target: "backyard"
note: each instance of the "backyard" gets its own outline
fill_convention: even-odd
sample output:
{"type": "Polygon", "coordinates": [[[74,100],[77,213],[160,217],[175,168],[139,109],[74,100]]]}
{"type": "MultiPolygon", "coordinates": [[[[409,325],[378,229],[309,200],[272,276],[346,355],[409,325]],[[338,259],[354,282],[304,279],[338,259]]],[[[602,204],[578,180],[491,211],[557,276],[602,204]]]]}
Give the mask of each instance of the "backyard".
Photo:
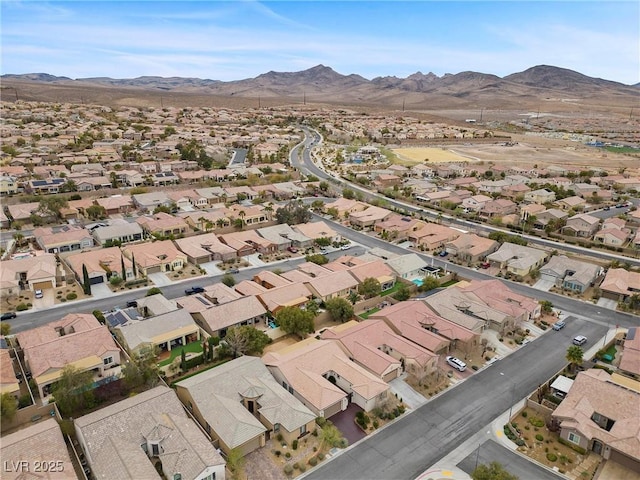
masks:
{"type": "Polygon", "coordinates": [[[172,363],[177,357],[181,356],[181,352],[184,350],[188,359],[190,353],[194,356],[203,352],[202,343],[201,341],[195,341],[182,346],[178,346],[174,348],[168,352],[162,352],[159,356],[160,361],[158,362],[158,366],[161,367],[166,366],[172,363]]]}

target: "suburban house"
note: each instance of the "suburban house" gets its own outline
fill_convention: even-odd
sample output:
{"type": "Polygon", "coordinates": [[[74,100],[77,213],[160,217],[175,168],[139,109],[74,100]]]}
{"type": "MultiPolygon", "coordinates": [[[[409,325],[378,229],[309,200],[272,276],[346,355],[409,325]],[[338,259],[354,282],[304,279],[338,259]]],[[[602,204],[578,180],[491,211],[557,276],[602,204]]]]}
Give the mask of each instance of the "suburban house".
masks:
{"type": "Polygon", "coordinates": [[[397,277],[409,281],[424,278],[427,274],[426,270],[428,266],[427,262],[415,253],[410,253],[405,255],[401,255],[386,261],[386,263],[392,270],[397,277]]]}
{"type": "Polygon", "coordinates": [[[598,242],[604,245],[615,247],[624,247],[630,239],[632,235],[631,231],[626,228],[619,228],[612,226],[603,226],[603,228],[594,235],[594,241],[598,242]]]}
{"type": "Polygon", "coordinates": [[[410,217],[404,217],[396,214],[392,214],[388,218],[381,222],[376,223],[373,230],[381,236],[381,237],[390,241],[395,240],[403,240],[407,238],[410,233],[420,229],[426,225],[424,221],[418,219],[414,219],[410,217]]]}
{"type": "Polygon", "coordinates": [[[60,228],[42,227],[34,229],[33,235],[40,247],[47,253],[60,253],[86,249],[93,247],[94,241],[91,233],[82,227],[66,226],[60,228]]]}
{"type": "Polygon", "coordinates": [[[600,275],[603,270],[600,266],[573,259],[563,255],[557,255],[552,257],[548,263],[540,268],[540,280],[546,280],[552,283],[557,287],[581,293],[594,284],[596,278],[600,275]]]}
{"type": "Polygon", "coordinates": [[[393,213],[389,210],[375,206],[370,206],[364,210],[352,212],[349,216],[349,221],[352,226],[361,229],[372,229],[375,224],[384,220],[393,213]]]}
{"type": "Polygon", "coordinates": [[[605,277],[600,286],[602,292],[602,296],[606,298],[618,301],[618,302],[625,301],[631,296],[640,294],[640,273],[629,271],[622,268],[610,268],[607,272],[605,277]]]}
{"type": "Polygon", "coordinates": [[[396,280],[396,276],[393,270],[382,260],[375,260],[373,261],[354,265],[347,271],[357,280],[359,284],[363,283],[367,278],[373,278],[379,282],[381,287],[381,291],[390,290],[394,285],[396,280]]]}
{"type": "Polygon", "coordinates": [[[638,327],[632,327],[627,330],[624,342],[622,356],[618,369],[618,373],[629,377],[636,380],[640,379],[640,332],[638,331],[638,327]]]}
{"type": "Polygon", "coordinates": [[[163,191],[154,191],[149,193],[137,194],[132,195],[132,199],[135,207],[141,211],[146,212],[152,212],[157,207],[164,207],[171,208],[173,202],[163,191]]]}
{"type": "Polygon", "coordinates": [[[515,275],[523,277],[529,274],[533,269],[538,268],[545,262],[548,256],[547,252],[526,246],[505,242],[500,247],[496,252],[487,255],[486,259],[492,265],[515,275]]]}
{"type": "Polygon", "coordinates": [[[337,271],[310,279],[305,284],[315,296],[323,301],[338,297],[347,298],[352,292],[356,292],[360,282],[352,275],[346,271],[337,271]]]}
{"type": "Polygon", "coordinates": [[[515,293],[499,280],[489,280],[485,281],[474,281],[464,285],[456,285],[439,292],[424,299],[428,306],[442,317],[477,333],[481,333],[486,327],[502,333],[514,330],[520,323],[539,317],[541,313],[541,308],[538,302],[531,298],[515,293]]]}
{"type": "Polygon", "coordinates": [[[262,237],[254,230],[247,230],[245,231],[239,231],[220,235],[219,238],[223,243],[236,250],[238,257],[252,254],[256,252],[263,254],[268,254],[276,252],[278,247],[276,244],[267,239],[262,237]]]}
{"type": "Polygon", "coordinates": [[[312,293],[302,281],[294,282],[278,287],[266,289],[262,292],[255,295],[270,313],[275,314],[284,307],[296,307],[303,308],[312,298],[312,293]]]}
{"type": "Polygon", "coordinates": [[[322,221],[315,222],[310,222],[293,226],[293,229],[308,238],[315,240],[322,238],[326,238],[333,242],[340,242],[343,238],[337,233],[326,223],[322,221]]]}
{"type": "Polygon", "coordinates": [[[100,383],[119,377],[120,371],[117,367],[121,364],[120,350],[114,341],[107,327],[100,324],[92,314],[69,314],[61,319],[36,328],[17,333],[16,337],[24,355],[26,366],[36,384],[41,398],[45,399],[51,394],[51,386],[60,379],[65,366],[72,365],[80,371],[90,371],[95,377],[94,381],[100,383]]]}
{"type": "Polygon", "coordinates": [[[186,255],[189,262],[193,264],[198,265],[214,261],[227,261],[236,258],[237,254],[236,250],[220,241],[215,233],[206,233],[204,234],[173,240],[178,249],[186,255]]]}
{"type": "Polygon", "coordinates": [[[200,340],[200,328],[195,323],[189,312],[183,309],[178,309],[152,317],[129,321],[115,327],[114,331],[130,353],[134,353],[149,347],[158,348],[159,352],[170,352],[174,347],[181,346],[200,340]]]}
{"type": "Polygon", "coordinates": [[[158,386],[74,420],[76,437],[85,454],[95,478],[199,480],[225,480],[225,461],[198,426],[188,417],[174,391],[167,386],[158,386]]]}
{"type": "Polygon", "coordinates": [[[351,360],[335,341],[319,340],[310,338],[283,349],[265,354],[262,360],[276,380],[280,384],[298,399],[317,416],[328,418],[346,409],[351,401],[367,412],[385,402],[389,393],[389,388],[387,384],[351,360]]]}
{"type": "Polygon", "coordinates": [[[95,199],[95,203],[98,205],[103,207],[108,215],[125,214],[130,213],[133,209],[133,204],[131,196],[127,195],[116,195],[108,197],[95,199]]]}
{"type": "Polygon", "coordinates": [[[13,361],[8,348],[0,348],[0,395],[8,394],[18,400],[21,394],[20,391],[20,385],[13,367],[13,361]]]}
{"type": "Polygon", "coordinates": [[[176,271],[180,271],[188,265],[187,256],[176,248],[171,240],[159,241],[128,245],[122,248],[124,256],[135,262],[139,272],[146,276],[153,273],[176,271]]]}
{"type": "Polygon", "coordinates": [[[108,244],[122,244],[132,242],[141,241],[143,238],[143,231],[138,223],[128,222],[123,219],[116,219],[109,222],[109,225],[105,226],[99,226],[92,230],[92,234],[95,241],[98,245],[104,246],[108,244]]]}
{"type": "Polygon", "coordinates": [[[408,236],[408,240],[412,242],[416,248],[417,247],[427,250],[434,250],[442,247],[447,243],[452,241],[459,237],[461,232],[445,226],[433,223],[429,223],[415,232],[411,232],[408,236]]]}
{"type": "Polygon", "coordinates": [[[517,209],[517,204],[510,200],[506,199],[497,199],[485,203],[480,213],[481,216],[490,218],[499,217],[503,217],[503,216],[516,213],[517,209]]]}
{"type": "Polygon", "coordinates": [[[383,309],[369,316],[369,320],[378,319],[382,320],[397,333],[435,354],[445,354],[455,350],[467,353],[479,344],[480,340],[479,334],[437,315],[427,304],[421,301],[404,301],[383,309]]]}
{"type": "Polygon", "coordinates": [[[149,216],[142,216],[137,218],[136,221],[141,227],[147,235],[156,235],[164,237],[167,237],[171,235],[176,236],[183,234],[188,231],[188,226],[184,219],[172,215],[164,212],[159,212],[149,216]]]}
{"type": "Polygon", "coordinates": [[[353,361],[387,383],[398,377],[406,370],[413,372],[420,371],[433,372],[437,361],[437,355],[413,343],[395,332],[381,320],[371,320],[360,322],[353,321],[325,330],[321,336],[322,340],[333,340],[337,341],[353,361]]]}
{"type": "Polygon", "coordinates": [[[303,234],[295,230],[290,226],[286,224],[279,224],[268,227],[265,227],[257,229],[258,234],[266,239],[276,243],[279,241],[279,249],[286,248],[290,246],[302,249],[310,247],[313,245],[314,239],[310,238],[303,234]],[[283,244],[282,240],[286,241],[283,244]]]}
{"type": "Polygon", "coordinates": [[[30,477],[35,478],[45,478],[49,480],[75,480],[79,478],[75,472],[63,434],[59,425],[55,418],[49,418],[7,435],[3,435],[0,450],[0,455],[6,462],[2,471],[3,480],[23,480],[30,477]],[[46,474],[35,473],[36,466],[55,466],[55,468],[47,468],[46,474]],[[14,468],[7,468],[13,462],[14,468]],[[19,462],[28,462],[23,465],[19,462]]]}
{"type": "Polygon", "coordinates": [[[493,200],[491,197],[484,195],[480,194],[478,195],[474,195],[464,199],[462,202],[462,206],[463,208],[477,212],[479,212],[483,209],[485,205],[493,200]]]}
{"type": "Polygon", "coordinates": [[[568,218],[568,214],[565,211],[553,208],[551,208],[535,214],[536,218],[534,222],[534,227],[541,229],[544,229],[551,221],[557,225],[564,221],[568,218]]]}
{"type": "Polygon", "coordinates": [[[214,445],[227,454],[233,449],[237,449],[244,455],[264,446],[266,441],[280,434],[288,444],[312,432],[315,428],[315,415],[297,399],[277,382],[259,358],[248,356],[242,356],[217,367],[198,374],[176,384],[176,392],[178,397],[214,441],[214,445]]]}
{"type": "Polygon", "coordinates": [[[566,224],[562,229],[562,233],[565,235],[569,235],[579,237],[584,237],[589,238],[593,236],[598,229],[600,222],[599,218],[586,214],[577,214],[567,219],[566,224]]]}
{"type": "Polygon", "coordinates": [[[74,273],[78,281],[82,284],[84,283],[83,267],[86,268],[91,285],[108,282],[112,274],[116,274],[122,277],[122,264],[124,261],[125,271],[124,281],[133,280],[135,277],[131,260],[125,257],[118,247],[110,247],[106,248],[67,255],[64,260],[74,273]]]}
{"type": "Polygon", "coordinates": [[[265,322],[267,310],[255,296],[242,296],[244,297],[224,303],[216,303],[218,299],[211,299],[208,308],[194,312],[190,312],[198,325],[210,335],[225,338],[228,328],[235,326],[252,325],[265,322]]]}
{"type": "Polygon", "coordinates": [[[574,211],[582,210],[587,203],[585,199],[579,196],[570,196],[556,201],[555,204],[564,210],[569,210],[574,209],[574,211]]]}
{"type": "Polygon", "coordinates": [[[50,254],[37,255],[39,256],[3,261],[1,262],[0,275],[0,292],[4,295],[14,295],[23,290],[50,289],[59,286],[62,278],[57,265],[56,255],[50,254]]]}
{"type": "Polygon", "coordinates": [[[348,199],[341,197],[330,203],[325,204],[324,209],[325,213],[326,212],[331,209],[335,209],[337,212],[340,219],[347,218],[352,213],[365,210],[367,208],[367,204],[365,203],[350,199],[348,199]]]}
{"type": "Polygon", "coordinates": [[[611,460],[635,472],[640,472],[640,410],[637,406],[640,402],[640,393],[615,382],[612,375],[601,369],[590,369],[578,373],[567,395],[552,414],[552,420],[559,425],[561,438],[588,451],[592,451],[607,460],[611,460]]]}
{"type": "Polygon", "coordinates": [[[530,191],[524,194],[524,202],[530,203],[545,204],[549,202],[554,202],[556,198],[555,194],[552,190],[545,188],[541,189],[530,191]]]}
{"type": "Polygon", "coordinates": [[[484,260],[490,254],[494,252],[500,247],[497,241],[471,233],[463,233],[456,239],[445,244],[445,251],[454,256],[458,259],[469,264],[477,263],[484,260]]]}
{"type": "Polygon", "coordinates": [[[16,177],[9,175],[2,174],[0,177],[0,195],[12,195],[18,192],[18,182],[16,177]]]}

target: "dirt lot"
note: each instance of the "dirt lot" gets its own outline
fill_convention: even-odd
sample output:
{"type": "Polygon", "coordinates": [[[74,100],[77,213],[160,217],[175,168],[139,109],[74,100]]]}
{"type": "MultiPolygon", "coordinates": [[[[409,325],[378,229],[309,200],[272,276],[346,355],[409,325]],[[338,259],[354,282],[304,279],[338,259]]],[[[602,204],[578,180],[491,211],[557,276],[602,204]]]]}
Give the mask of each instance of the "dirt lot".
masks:
{"type": "Polygon", "coordinates": [[[395,163],[406,166],[410,166],[418,164],[427,163],[454,162],[462,162],[471,160],[471,159],[458,154],[447,148],[402,148],[391,150],[397,155],[398,159],[395,163]]]}

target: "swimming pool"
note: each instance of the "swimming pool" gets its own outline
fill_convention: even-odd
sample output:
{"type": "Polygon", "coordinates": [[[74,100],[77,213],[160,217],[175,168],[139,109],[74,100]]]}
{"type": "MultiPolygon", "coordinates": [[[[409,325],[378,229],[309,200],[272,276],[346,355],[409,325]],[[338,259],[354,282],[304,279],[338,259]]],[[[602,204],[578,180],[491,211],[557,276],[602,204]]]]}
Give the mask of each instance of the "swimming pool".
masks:
{"type": "Polygon", "coordinates": [[[413,282],[412,283],[419,287],[423,285],[423,280],[421,279],[415,279],[411,281],[413,282]]]}

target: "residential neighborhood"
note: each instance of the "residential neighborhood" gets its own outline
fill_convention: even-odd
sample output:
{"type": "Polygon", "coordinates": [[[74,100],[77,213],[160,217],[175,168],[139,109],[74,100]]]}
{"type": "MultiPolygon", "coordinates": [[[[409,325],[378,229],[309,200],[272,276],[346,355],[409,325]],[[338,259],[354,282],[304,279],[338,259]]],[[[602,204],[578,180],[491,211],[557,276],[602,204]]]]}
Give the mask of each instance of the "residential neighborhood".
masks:
{"type": "Polygon", "coordinates": [[[580,475],[579,469],[617,464],[632,472],[640,472],[636,403],[640,394],[636,325],[640,304],[638,188],[640,169],[475,161],[398,163],[403,153],[388,143],[489,139],[492,133],[478,125],[462,127],[388,115],[290,107],[252,109],[107,107],[3,102],[2,140],[13,149],[3,149],[0,187],[2,219],[0,385],[3,399],[2,456],[14,460],[52,460],[54,448],[67,476],[53,471],[49,478],[139,478],[206,479],[293,478],[334,460],[340,452],[371,439],[464,385],[478,381],[540,345],[563,364],[527,392],[523,407],[508,395],[494,399],[510,403],[502,441],[525,454],[537,441],[518,426],[534,409],[546,436],[566,448],[563,461],[544,465],[580,475]],[[608,327],[603,339],[566,335],[580,324],[583,330],[608,327]],[[591,321],[590,307],[616,317],[591,321]],[[48,121],[21,122],[25,113],[48,121]],[[361,145],[346,140],[366,132],[361,145]]]}

